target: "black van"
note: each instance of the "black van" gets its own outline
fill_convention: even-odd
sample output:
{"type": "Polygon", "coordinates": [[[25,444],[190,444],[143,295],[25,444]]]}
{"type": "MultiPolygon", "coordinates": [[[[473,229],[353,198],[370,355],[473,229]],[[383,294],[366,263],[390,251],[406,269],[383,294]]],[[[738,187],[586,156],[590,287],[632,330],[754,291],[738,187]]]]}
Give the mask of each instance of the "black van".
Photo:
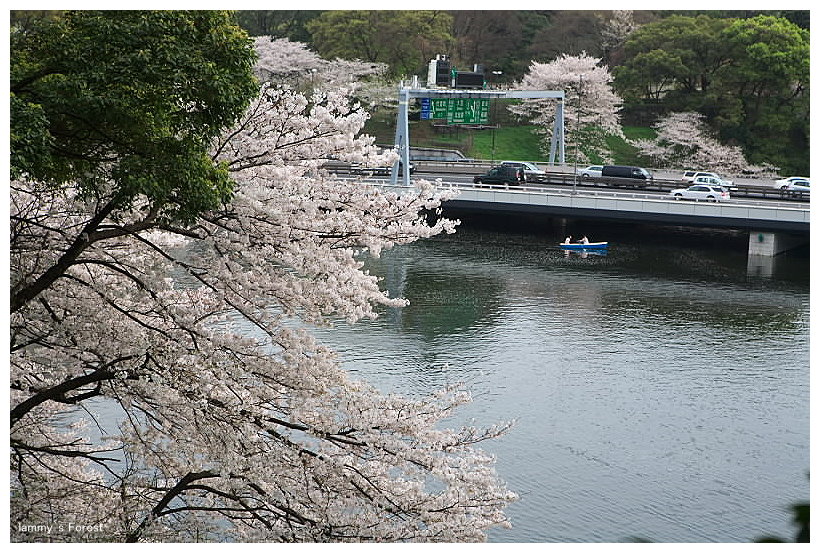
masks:
{"type": "MultiPolygon", "coordinates": [[[[611,165],[605,165],[602,169],[601,177],[614,177],[623,179],[652,180],[652,175],[645,169],[640,167],[611,165]]],[[[616,182],[611,182],[616,186],[619,184],[616,182]]],[[[644,184],[638,186],[644,186],[644,184]]]]}
{"type": "Polygon", "coordinates": [[[511,185],[523,184],[526,180],[524,172],[521,167],[516,167],[500,165],[492,168],[486,173],[482,175],[475,175],[473,180],[475,184],[504,184],[511,185]]]}

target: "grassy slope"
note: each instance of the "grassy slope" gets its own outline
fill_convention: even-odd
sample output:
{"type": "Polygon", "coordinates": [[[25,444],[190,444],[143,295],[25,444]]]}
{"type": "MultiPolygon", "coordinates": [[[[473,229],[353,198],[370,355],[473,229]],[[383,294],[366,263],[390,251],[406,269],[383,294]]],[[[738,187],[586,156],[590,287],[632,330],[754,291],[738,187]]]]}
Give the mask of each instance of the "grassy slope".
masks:
{"type": "MultiPolygon", "coordinates": [[[[625,165],[648,166],[647,160],[639,155],[636,148],[632,146],[619,137],[609,136],[607,139],[607,144],[616,163],[625,165]]],[[[656,133],[653,129],[645,127],[623,127],[624,135],[629,139],[650,139],[655,137],[656,133]]]]}
{"type": "MultiPolygon", "coordinates": [[[[493,133],[492,129],[476,130],[442,126],[435,127],[426,121],[410,121],[410,141],[412,145],[420,147],[446,148],[460,150],[465,156],[477,159],[547,161],[548,154],[541,151],[539,145],[541,137],[534,132],[535,127],[531,125],[502,125],[493,133]],[[495,150],[493,154],[493,139],[495,150]]],[[[619,137],[611,136],[607,139],[608,146],[612,152],[616,163],[628,165],[646,165],[646,160],[637,155],[637,150],[619,137]]],[[[393,144],[396,121],[377,117],[368,121],[364,131],[376,137],[377,144],[393,144]]],[[[654,129],[642,127],[624,127],[624,134],[630,139],[655,137],[654,129]]],[[[567,157],[572,155],[574,145],[566,143],[567,157]]]]}

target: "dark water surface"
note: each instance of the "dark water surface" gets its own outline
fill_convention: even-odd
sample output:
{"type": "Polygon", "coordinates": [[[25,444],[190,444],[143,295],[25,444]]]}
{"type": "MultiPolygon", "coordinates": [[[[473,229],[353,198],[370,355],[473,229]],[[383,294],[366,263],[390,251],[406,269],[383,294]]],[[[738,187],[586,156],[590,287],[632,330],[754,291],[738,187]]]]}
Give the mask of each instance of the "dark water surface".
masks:
{"type": "Polygon", "coordinates": [[[491,542],[616,542],[639,538],[662,542],[747,542],[768,533],[792,538],[790,504],[809,499],[809,262],[807,252],[782,255],[762,269],[747,262],[745,235],[679,229],[662,231],[609,227],[588,238],[613,242],[607,256],[566,255],[555,246],[566,230],[533,234],[461,228],[457,234],[394,249],[369,265],[372,272],[383,276],[390,293],[410,299],[410,307],[385,311],[378,320],[319,330],[320,339],[340,352],[344,367],[386,390],[416,395],[459,381],[473,391],[475,402],[459,411],[457,423],[473,419],[478,426],[516,419],[507,435],[483,446],[497,456],[499,474],[521,498],[507,510],[514,528],[491,531],[491,542]]]}

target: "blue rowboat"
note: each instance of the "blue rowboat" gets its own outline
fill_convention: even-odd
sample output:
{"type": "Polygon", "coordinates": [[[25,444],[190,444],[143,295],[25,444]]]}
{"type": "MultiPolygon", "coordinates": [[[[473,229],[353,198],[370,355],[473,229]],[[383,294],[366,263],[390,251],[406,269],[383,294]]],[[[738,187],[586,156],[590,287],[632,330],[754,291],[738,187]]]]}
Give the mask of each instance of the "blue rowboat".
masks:
{"type": "Polygon", "coordinates": [[[575,242],[573,243],[560,243],[559,246],[562,250],[603,250],[608,248],[608,242],[597,242],[581,243],[575,242]]]}

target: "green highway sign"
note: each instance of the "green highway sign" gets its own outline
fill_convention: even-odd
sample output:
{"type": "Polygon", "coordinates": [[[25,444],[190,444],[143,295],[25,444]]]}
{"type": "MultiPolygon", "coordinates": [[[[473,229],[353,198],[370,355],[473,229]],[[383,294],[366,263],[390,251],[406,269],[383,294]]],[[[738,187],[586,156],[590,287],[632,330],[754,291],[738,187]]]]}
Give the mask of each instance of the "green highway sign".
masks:
{"type": "Polygon", "coordinates": [[[446,119],[448,124],[485,124],[488,122],[490,99],[460,98],[426,98],[422,102],[422,119],[446,119]]]}
{"type": "Polygon", "coordinates": [[[451,100],[446,98],[441,99],[437,99],[433,98],[435,99],[430,99],[430,119],[447,119],[448,104],[451,100]]]}

